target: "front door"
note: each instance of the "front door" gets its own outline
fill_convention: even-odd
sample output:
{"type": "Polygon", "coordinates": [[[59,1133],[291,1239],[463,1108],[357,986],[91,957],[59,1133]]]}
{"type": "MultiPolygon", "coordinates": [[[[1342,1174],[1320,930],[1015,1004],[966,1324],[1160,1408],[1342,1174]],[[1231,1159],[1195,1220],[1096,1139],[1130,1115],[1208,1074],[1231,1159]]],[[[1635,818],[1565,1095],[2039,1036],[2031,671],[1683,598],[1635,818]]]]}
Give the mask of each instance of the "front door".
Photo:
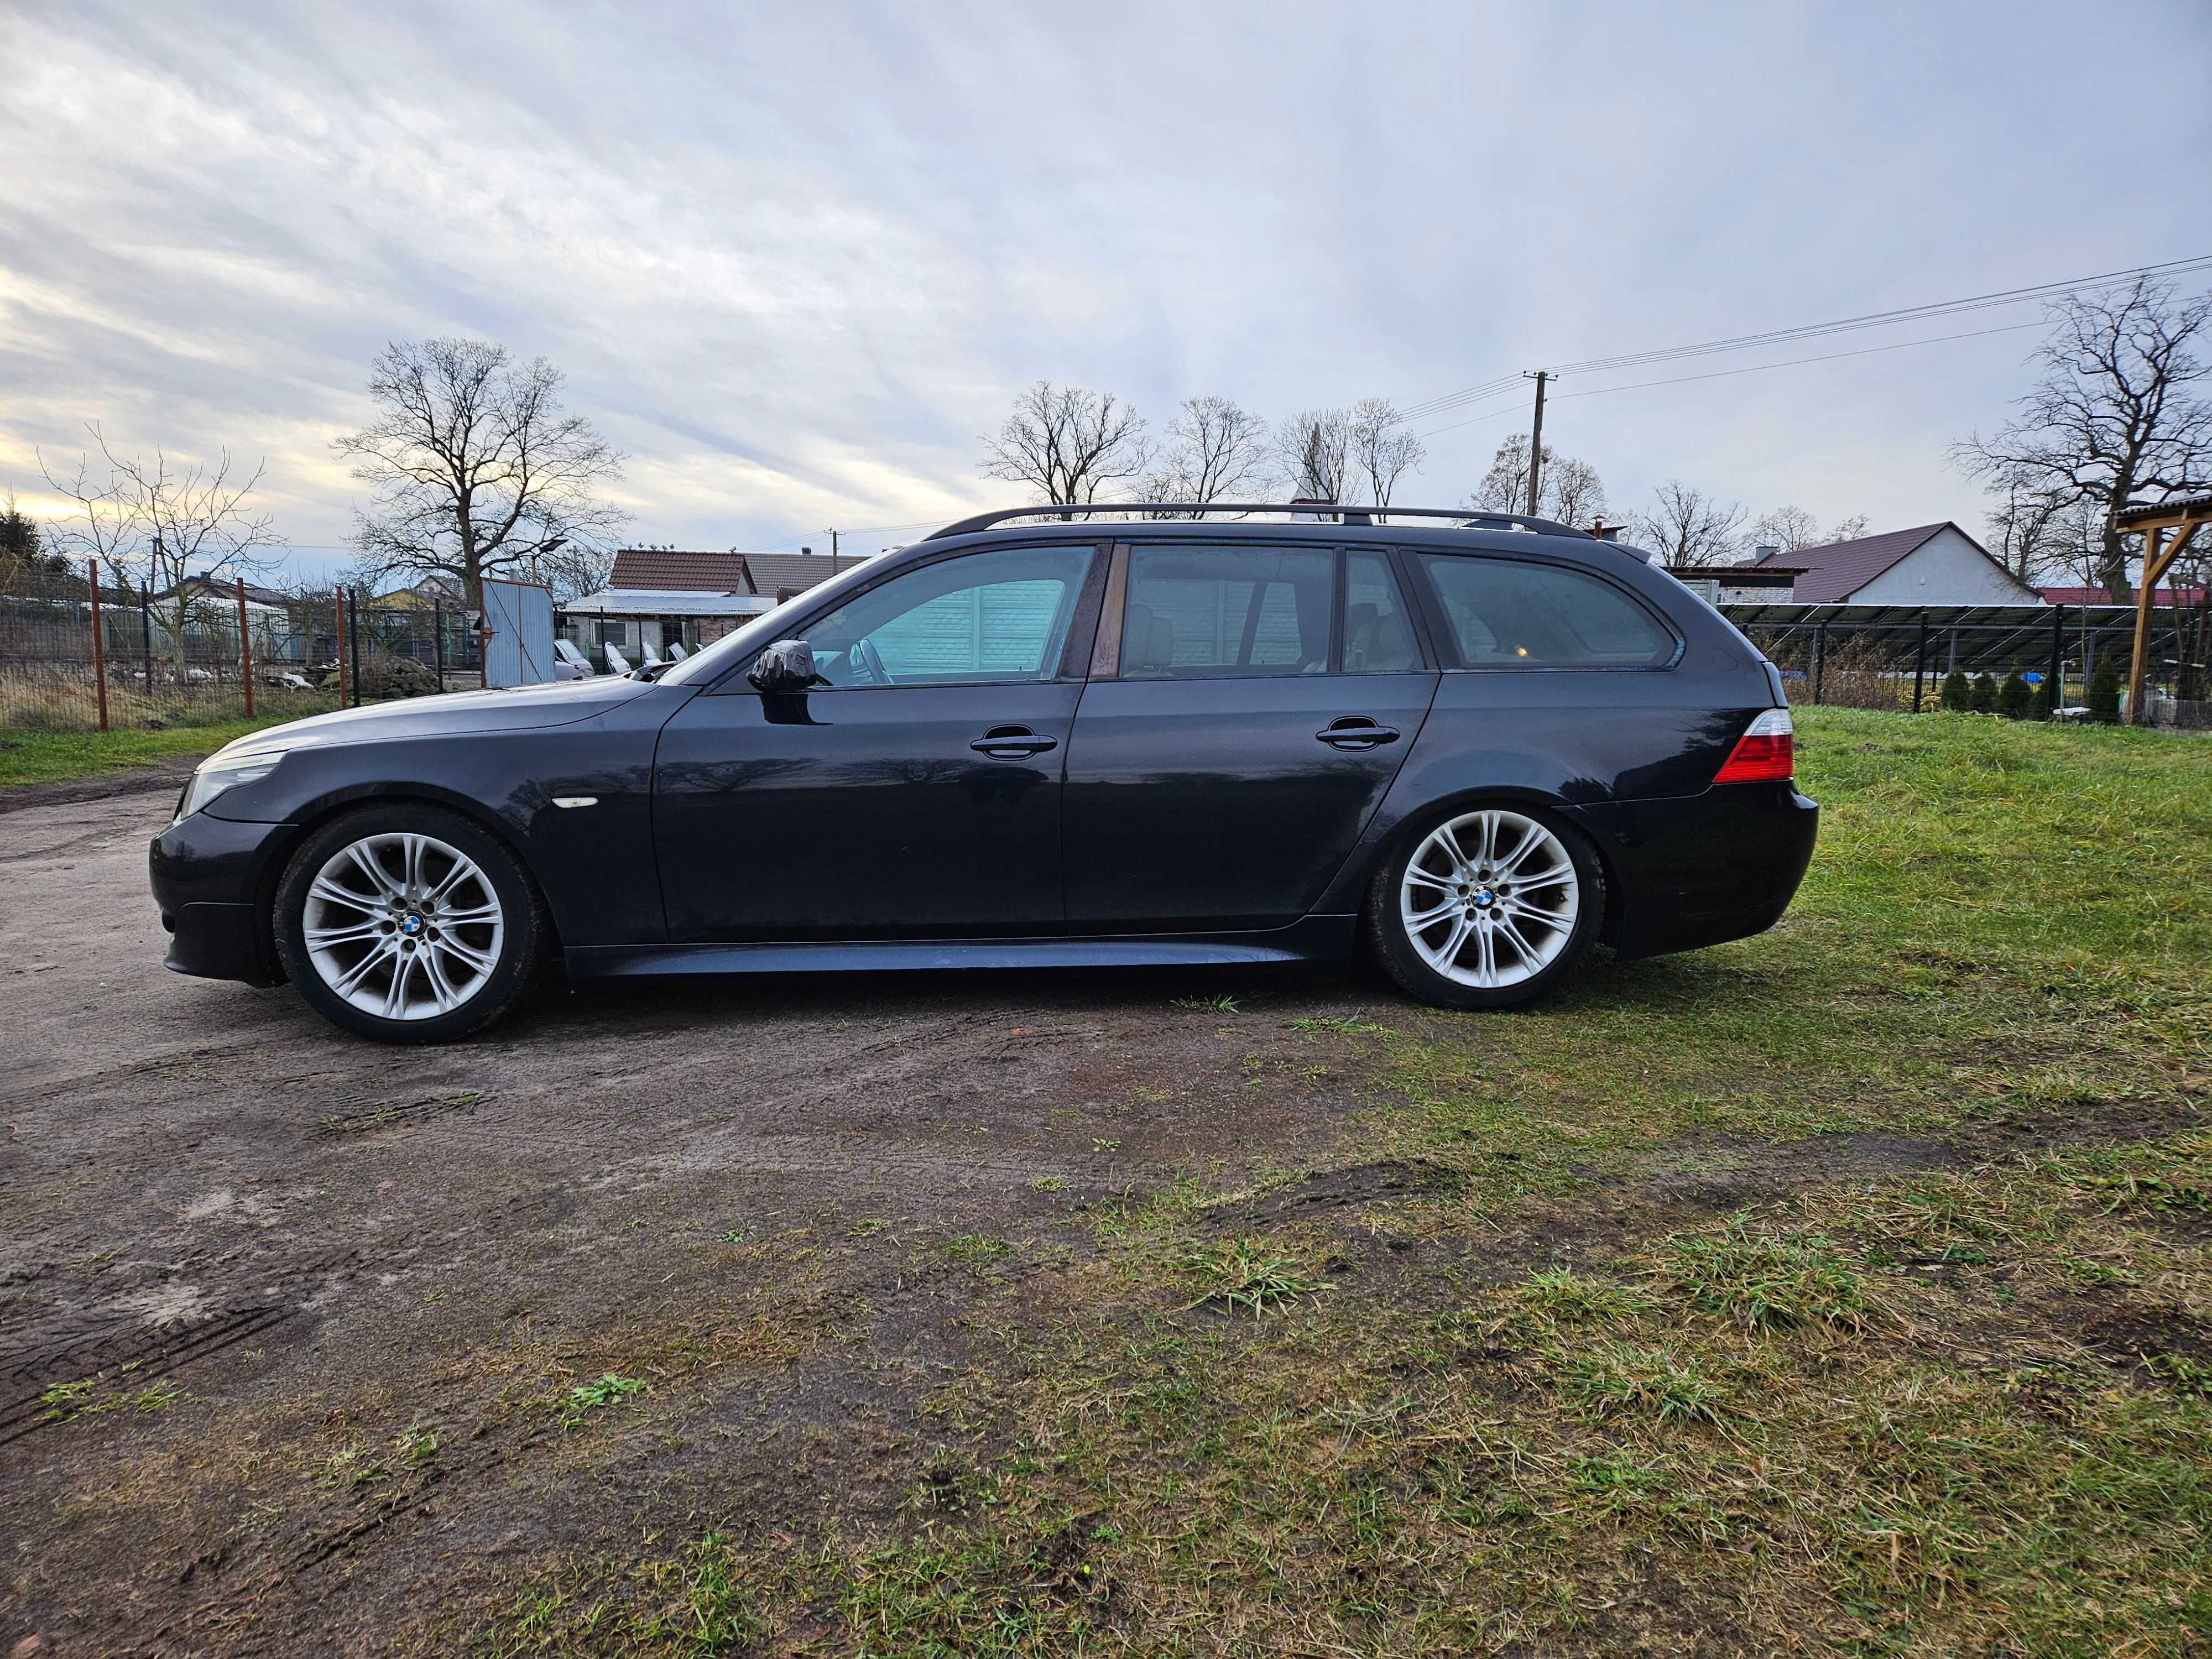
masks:
{"type": "Polygon", "coordinates": [[[825,684],[804,693],[762,694],[739,678],[691,702],[664,726],[656,758],[654,830],[671,937],[676,942],[981,936],[1058,932],[1062,925],[1060,792],[1087,646],[1077,629],[1094,549],[1065,544],[962,555],[908,570],[850,598],[805,630],[825,684]]]}
{"type": "Polygon", "coordinates": [[[1435,694],[1437,675],[1423,663],[1390,561],[1381,550],[1240,544],[1153,544],[1127,549],[1117,654],[1110,635],[1074,723],[1064,799],[1067,914],[1071,930],[1094,933],[1252,928],[1284,925],[1308,913],[1344,863],[1411,748],[1435,694]]]}

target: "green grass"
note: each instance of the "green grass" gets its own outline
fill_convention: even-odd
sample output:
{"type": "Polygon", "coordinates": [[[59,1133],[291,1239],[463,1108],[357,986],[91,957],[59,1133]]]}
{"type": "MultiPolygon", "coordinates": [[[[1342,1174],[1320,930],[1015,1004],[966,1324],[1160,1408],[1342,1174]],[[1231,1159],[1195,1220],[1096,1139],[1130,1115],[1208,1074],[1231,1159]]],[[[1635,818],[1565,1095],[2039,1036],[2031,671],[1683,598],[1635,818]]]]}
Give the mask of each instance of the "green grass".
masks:
{"type": "Polygon", "coordinates": [[[503,1652],[699,1653],[708,1627],[763,1651],[885,1655],[1745,1651],[1868,1655],[2202,1653],[2212,1620],[2212,743],[2131,732],[1802,709],[1801,781],[1825,806],[1820,851],[1792,913],[1769,934],[1696,954],[1628,964],[1600,956],[1555,1000],[1516,1016],[1457,1016],[1394,1003],[1271,1026],[1247,1011],[1236,1045],[1356,1079],[1364,1106],[1328,1164],[1414,1164],[1434,1176],[1385,1200],[1290,1209],[1225,1241],[1210,1229],[1233,1203],[1198,1174],[1084,1211],[1093,1254],[1061,1272],[975,1278],[971,1364],[930,1395],[910,1492],[895,1510],[832,1490],[811,1516],[696,1517],[656,1545],[544,1569],[486,1620],[481,1646],[503,1652]]]}
{"type": "Polygon", "coordinates": [[[106,732],[0,731],[0,787],[76,781],[115,769],[153,766],[175,755],[210,752],[243,735],[297,718],[296,713],[208,725],[112,731],[106,732]]]}

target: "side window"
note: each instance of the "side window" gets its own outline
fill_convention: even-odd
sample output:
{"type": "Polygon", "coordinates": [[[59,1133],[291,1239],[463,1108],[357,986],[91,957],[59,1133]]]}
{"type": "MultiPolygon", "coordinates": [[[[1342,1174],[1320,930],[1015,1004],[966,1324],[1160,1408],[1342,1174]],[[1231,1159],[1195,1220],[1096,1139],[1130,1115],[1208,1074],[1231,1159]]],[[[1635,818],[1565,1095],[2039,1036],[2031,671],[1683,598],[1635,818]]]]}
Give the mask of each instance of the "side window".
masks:
{"type": "Polygon", "coordinates": [[[1094,550],[1087,547],[1012,549],[950,559],[902,575],[856,596],[808,630],[818,672],[837,687],[999,683],[1048,680],[1056,678],[1076,603],[1094,550]]]}
{"type": "Polygon", "coordinates": [[[1635,668],[1662,666],[1674,658],[1677,641],[1644,607],[1596,577],[1559,567],[1498,557],[1424,554],[1421,560],[1444,610],[1461,664],[1466,667],[1573,668],[1635,668]]]}
{"type": "Polygon", "coordinates": [[[1343,669],[1347,673],[1399,672],[1418,669],[1420,664],[1404,605],[1387,557],[1378,552],[1354,550],[1346,556],[1346,599],[1343,669]]]}
{"type": "Polygon", "coordinates": [[[1277,676],[1327,672],[1334,556],[1332,550],[1154,545],[1136,546],[1130,550],[1119,672],[1124,679],[1277,676]]]}

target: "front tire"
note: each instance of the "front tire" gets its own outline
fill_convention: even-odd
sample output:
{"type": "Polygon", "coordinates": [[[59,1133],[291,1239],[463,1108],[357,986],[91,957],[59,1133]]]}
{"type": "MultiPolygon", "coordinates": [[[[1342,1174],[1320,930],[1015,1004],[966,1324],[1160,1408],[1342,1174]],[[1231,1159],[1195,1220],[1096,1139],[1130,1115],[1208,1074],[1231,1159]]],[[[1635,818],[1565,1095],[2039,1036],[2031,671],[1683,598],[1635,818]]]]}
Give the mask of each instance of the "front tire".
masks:
{"type": "Polygon", "coordinates": [[[1527,1005],[1550,992],[1583,955],[1597,932],[1606,907],[1603,871],[1586,839],[1565,822],[1538,808],[1492,803],[1448,810],[1416,826],[1378,870],[1369,891],[1364,921],[1370,946],[1387,973],[1408,994],[1433,1006],[1467,1010],[1502,1009],[1527,1005]]]}
{"type": "Polygon", "coordinates": [[[481,1030],[507,1012],[528,988],[546,954],[551,930],[544,902],[529,873],[501,841],[463,815],[432,805],[398,804],[349,811],[312,835],[290,860],[276,895],[274,925],[277,953],[291,981],[316,1012],[347,1030],[387,1043],[440,1043],[481,1030]]]}

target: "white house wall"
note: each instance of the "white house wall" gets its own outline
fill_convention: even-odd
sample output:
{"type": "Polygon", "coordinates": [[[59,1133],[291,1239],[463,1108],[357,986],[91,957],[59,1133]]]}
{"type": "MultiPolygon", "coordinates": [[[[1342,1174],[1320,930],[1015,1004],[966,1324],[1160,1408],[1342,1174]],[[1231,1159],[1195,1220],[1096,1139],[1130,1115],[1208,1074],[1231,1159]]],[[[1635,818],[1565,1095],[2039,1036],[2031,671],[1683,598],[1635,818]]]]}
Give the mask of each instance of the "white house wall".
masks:
{"type": "Polygon", "coordinates": [[[2039,604],[2040,596],[1989,559],[1958,530],[1947,526],[1910,555],[1848,596],[1846,602],[1856,605],[1927,605],[2039,604]]]}

